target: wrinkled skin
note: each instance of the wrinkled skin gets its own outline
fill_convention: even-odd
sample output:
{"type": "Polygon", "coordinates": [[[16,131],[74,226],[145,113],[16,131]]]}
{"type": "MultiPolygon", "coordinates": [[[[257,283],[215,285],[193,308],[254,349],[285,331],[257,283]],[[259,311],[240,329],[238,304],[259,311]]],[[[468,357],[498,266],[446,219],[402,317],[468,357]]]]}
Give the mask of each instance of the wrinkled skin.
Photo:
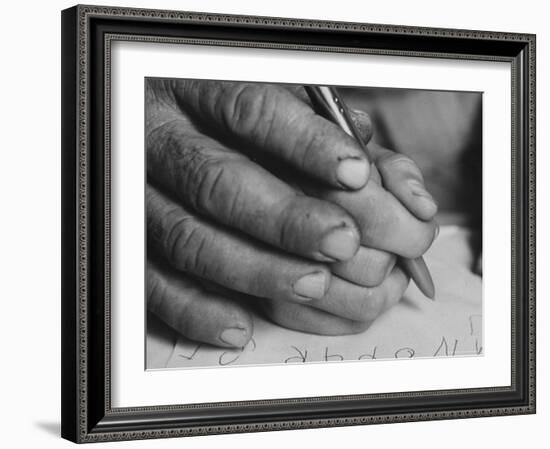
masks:
{"type": "MultiPolygon", "coordinates": [[[[257,303],[271,320],[287,327],[314,333],[334,335],[363,331],[383,312],[400,300],[410,280],[396,262],[397,256],[420,257],[430,246],[438,229],[433,219],[438,207],[425,188],[423,178],[416,164],[409,158],[372,143],[368,145],[373,160],[367,160],[363,147],[333,124],[314,113],[302,88],[275,85],[200,81],[147,79],[146,88],[146,134],[148,183],[146,192],[148,247],[147,289],[149,310],[188,338],[224,347],[243,347],[253,333],[250,311],[239,299],[244,297],[257,303]]],[[[353,110],[353,117],[366,142],[372,136],[369,115],[353,110]]]]}

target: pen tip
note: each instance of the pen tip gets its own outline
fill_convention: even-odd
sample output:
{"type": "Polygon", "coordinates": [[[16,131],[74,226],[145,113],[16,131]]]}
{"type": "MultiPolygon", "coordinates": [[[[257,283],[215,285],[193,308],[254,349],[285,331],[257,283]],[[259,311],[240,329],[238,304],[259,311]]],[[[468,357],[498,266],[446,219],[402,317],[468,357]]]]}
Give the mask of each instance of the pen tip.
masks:
{"type": "Polygon", "coordinates": [[[435,296],[435,288],[434,283],[427,266],[423,258],[420,257],[415,259],[401,259],[404,265],[421,292],[427,297],[434,300],[435,296]]]}
{"type": "Polygon", "coordinates": [[[435,287],[432,279],[430,273],[429,275],[429,271],[426,276],[423,278],[423,282],[417,282],[417,284],[424,295],[428,298],[432,300],[435,300],[435,287]]]}
{"type": "Polygon", "coordinates": [[[424,292],[427,297],[433,301],[435,301],[435,291],[433,290],[425,292],[424,292]]]}

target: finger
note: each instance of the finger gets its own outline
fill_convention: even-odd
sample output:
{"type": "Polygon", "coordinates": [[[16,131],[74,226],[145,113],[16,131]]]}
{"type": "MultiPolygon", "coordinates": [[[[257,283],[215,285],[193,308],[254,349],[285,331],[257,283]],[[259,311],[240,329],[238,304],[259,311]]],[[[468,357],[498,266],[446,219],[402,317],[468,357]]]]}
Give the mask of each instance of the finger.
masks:
{"type": "Polygon", "coordinates": [[[332,278],[329,289],[323,298],[310,302],[310,306],[353,321],[370,322],[374,320],[383,312],[400,300],[404,293],[408,284],[409,279],[402,269],[395,266],[385,280],[379,285],[375,287],[363,287],[334,276],[332,278]]]}
{"type": "Polygon", "coordinates": [[[187,81],[174,84],[177,99],[184,109],[203,123],[232,137],[252,148],[254,152],[265,153],[285,161],[298,170],[335,187],[353,189],[361,188],[367,181],[370,167],[363,150],[359,144],[336,125],[314,113],[310,106],[282,86],[270,84],[209,81],[187,81]]]}
{"type": "Polygon", "coordinates": [[[147,299],[148,309],[181,334],[190,339],[218,346],[229,347],[244,347],[251,337],[253,332],[253,324],[249,313],[239,305],[219,295],[205,291],[200,285],[190,278],[183,276],[149,262],[147,266],[147,299]]]}
{"type": "Polygon", "coordinates": [[[275,323],[287,328],[304,332],[322,335],[344,335],[357,333],[366,330],[370,323],[366,323],[357,321],[350,320],[310,307],[288,302],[279,302],[270,300],[262,301],[262,308],[266,316],[275,323]]]}
{"type": "Polygon", "coordinates": [[[399,199],[406,208],[418,218],[422,220],[431,220],[437,212],[437,205],[433,197],[425,188],[423,177],[418,167],[412,159],[404,155],[384,148],[372,141],[369,145],[370,153],[379,171],[383,181],[384,187],[399,199]]]}
{"type": "Polygon", "coordinates": [[[353,258],[347,261],[335,263],[331,265],[331,271],[335,274],[344,279],[362,286],[370,287],[374,287],[382,283],[385,278],[389,275],[395,264],[397,258],[394,254],[371,248],[361,246],[353,258]]]}
{"type": "Polygon", "coordinates": [[[436,230],[436,225],[434,221],[424,221],[417,218],[391,193],[379,184],[375,178],[376,170],[372,170],[372,177],[363,189],[356,191],[344,191],[318,189],[309,185],[304,185],[304,191],[311,195],[334,202],[349,212],[358,224],[362,245],[409,258],[416,258],[422,256],[430,246],[435,236],[436,230]]]}
{"type": "Polygon", "coordinates": [[[170,84],[167,80],[162,80],[150,78],[145,78],[145,128],[147,131],[155,128],[168,121],[175,119],[182,115],[178,108],[170,84]]]}
{"type": "Polygon", "coordinates": [[[149,176],[182,199],[184,203],[200,213],[272,245],[311,259],[326,261],[346,260],[354,255],[359,245],[359,234],[352,218],[343,208],[325,201],[299,194],[288,185],[242,155],[227,148],[218,142],[198,132],[187,121],[170,121],[149,135],[147,147],[147,168],[149,176]]]}
{"type": "Polygon", "coordinates": [[[194,215],[172,201],[153,187],[147,185],[146,192],[148,243],[155,248],[177,269],[214,282],[233,290],[251,295],[279,300],[303,302],[322,297],[328,288],[332,276],[325,265],[314,263],[273,250],[249,238],[235,234],[209,223],[205,220],[194,215]]]}

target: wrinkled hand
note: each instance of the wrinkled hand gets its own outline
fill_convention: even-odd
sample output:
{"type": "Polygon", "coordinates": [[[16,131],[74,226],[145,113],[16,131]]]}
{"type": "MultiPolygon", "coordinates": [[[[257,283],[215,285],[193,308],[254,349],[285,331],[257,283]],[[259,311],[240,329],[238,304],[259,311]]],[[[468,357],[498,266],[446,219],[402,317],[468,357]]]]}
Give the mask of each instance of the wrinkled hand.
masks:
{"type": "MultiPolygon", "coordinates": [[[[377,168],[370,167],[360,146],[335,125],[314,114],[300,89],[269,85],[207,81],[174,81],[146,80],[147,210],[148,246],[151,255],[147,272],[148,308],[187,337],[221,346],[244,346],[252,334],[252,325],[248,311],[223,293],[224,289],[258,298],[274,321],[286,326],[317,333],[338,334],[361,331],[384,310],[401,298],[409,279],[395,263],[395,253],[415,258],[430,246],[436,228],[431,220],[436,206],[427,206],[430,199],[423,189],[422,178],[413,162],[381,148],[375,148],[377,168]],[[290,183],[275,175],[282,166],[296,175],[290,183]]],[[[368,133],[370,126],[367,115],[355,114],[361,129],[368,133]]]]}

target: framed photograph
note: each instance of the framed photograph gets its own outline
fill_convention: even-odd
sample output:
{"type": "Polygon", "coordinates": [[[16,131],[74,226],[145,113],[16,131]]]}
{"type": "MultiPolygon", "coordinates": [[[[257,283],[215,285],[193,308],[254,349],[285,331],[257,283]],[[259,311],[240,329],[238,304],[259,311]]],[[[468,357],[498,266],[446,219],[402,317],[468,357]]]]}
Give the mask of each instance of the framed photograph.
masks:
{"type": "Polygon", "coordinates": [[[523,34],[78,5],[62,13],[62,436],[77,443],[535,413],[535,35],[523,34]]]}

